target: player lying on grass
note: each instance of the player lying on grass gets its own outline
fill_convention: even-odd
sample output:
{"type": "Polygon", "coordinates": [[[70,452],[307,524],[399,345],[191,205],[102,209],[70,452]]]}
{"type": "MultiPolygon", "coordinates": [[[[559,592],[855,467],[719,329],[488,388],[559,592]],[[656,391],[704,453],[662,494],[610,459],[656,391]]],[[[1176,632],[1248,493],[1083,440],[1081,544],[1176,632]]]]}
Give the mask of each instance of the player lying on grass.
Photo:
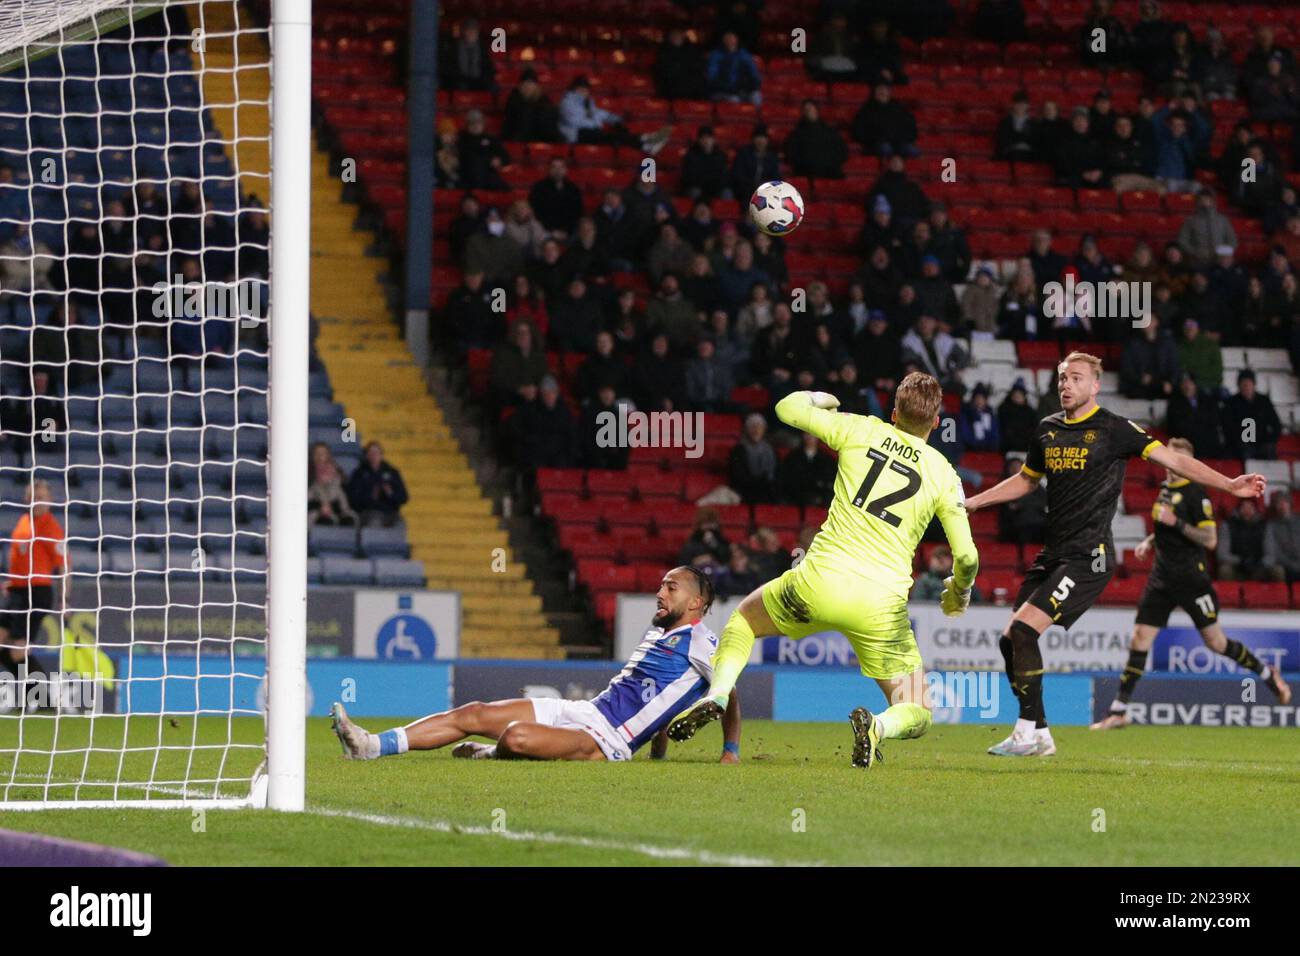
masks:
{"type": "MultiPolygon", "coordinates": [[[[1128,727],[1127,709],[1135,688],[1145,671],[1150,648],[1174,608],[1181,608],[1191,617],[1206,646],[1258,675],[1285,706],[1291,703],[1291,688],[1277,671],[1262,662],[1240,642],[1228,639],[1218,619],[1220,603],[1206,566],[1204,551],[1213,551],[1218,544],[1213,505],[1202,486],[1169,471],[1153,507],[1154,531],[1137,546],[1136,555],[1142,561],[1154,550],[1156,562],[1139,601],[1128,661],[1120,680],[1119,689],[1106,717],[1090,726],[1096,731],[1128,727]]],[[[1191,457],[1195,450],[1186,438],[1174,438],[1168,443],[1170,449],[1191,457]]]]}
{"type": "MultiPolygon", "coordinates": [[[[599,697],[585,701],[539,698],[470,703],[379,734],[369,733],[350,721],[340,703],[332,705],[333,727],[349,759],[371,759],[404,753],[409,750],[434,750],[476,735],[491,738],[494,744],[463,741],[453,751],[453,756],[474,759],[627,760],[648,741],[655,739],[652,756],[661,757],[666,746],[663,730],[672,718],[701,698],[708,685],[717,638],[701,621],[715,596],[710,578],[695,568],[683,566],[667,572],[657,592],[657,609],[651,626],[625,666],[599,697]]],[[[724,746],[721,763],[738,763],[741,718],[738,699],[733,694],[723,721],[724,746]]]]}
{"type": "Polygon", "coordinates": [[[1266,480],[1256,473],[1230,479],[1206,465],[1151,438],[1140,426],[1097,405],[1103,363],[1095,356],[1073,351],[1058,365],[1058,392],[1063,410],[1039,422],[1022,470],[967,502],[968,512],[1005,503],[1031,493],[1046,476],[1048,505],[1046,545],[1028,569],[1014,603],[1013,616],[999,642],[1011,687],[1019,702],[1019,717],[1011,735],[988,750],[990,754],[1012,756],[1051,756],[1057,751],[1046,720],[1042,691],[1044,665],[1038,637],[1054,623],[1068,630],[1099,597],[1116,570],[1111,526],[1124,479],[1126,460],[1139,455],[1182,477],[1246,498],[1263,494],[1266,480]]]}
{"type": "Polygon", "coordinates": [[[830,512],[800,564],[745,596],[723,629],[707,698],[669,725],[669,738],[683,741],[708,722],[722,715],[758,636],[784,635],[796,639],[824,630],[843,633],[855,650],[862,673],[877,682],[890,706],[877,716],[860,707],[849,716],[855,739],[852,760],[855,766],[871,768],[881,739],[920,737],[932,723],[920,655],[910,625],[907,606],[915,551],[931,520],[937,512],[954,554],[954,574],[946,580],[941,602],[946,615],[957,615],[966,609],[979,562],[966,516],[960,480],[947,460],[926,442],[937,422],[943,394],[936,378],[914,371],[897,388],[892,425],[872,416],[836,413],[837,398],[822,392],[794,392],[776,404],[776,414],[783,422],[811,433],[840,454],[830,512]]]}

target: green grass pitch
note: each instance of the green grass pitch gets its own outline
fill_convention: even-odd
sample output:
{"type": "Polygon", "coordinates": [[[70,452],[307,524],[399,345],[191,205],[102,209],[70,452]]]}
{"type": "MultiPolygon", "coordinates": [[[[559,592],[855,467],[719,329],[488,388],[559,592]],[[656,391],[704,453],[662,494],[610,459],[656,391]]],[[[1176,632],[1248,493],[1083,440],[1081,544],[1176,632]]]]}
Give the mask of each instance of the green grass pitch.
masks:
{"type": "MultiPolygon", "coordinates": [[[[1006,734],[1006,727],[938,726],[920,740],[886,742],[886,761],[867,773],[850,767],[848,725],[746,722],[741,766],[716,765],[716,729],[655,763],[642,755],[627,765],[456,761],[445,751],[363,763],[344,761],[324,718],[309,721],[308,814],[289,815],[266,811],[208,811],[200,821],[191,810],[97,810],[0,812],[0,826],[138,849],[180,865],[669,865],[675,864],[1300,865],[1300,826],[1294,813],[1300,767],[1296,730],[1139,727],[1100,735],[1080,728],[1055,728],[1059,757],[1027,760],[990,757],[983,750],[1006,734]]],[[[203,717],[199,724],[132,721],[127,771],[152,766],[152,743],[225,740],[226,720],[203,717]]],[[[50,758],[24,757],[14,778],[13,724],[0,725],[0,784],[35,780],[50,758]]],[[[113,779],[117,756],[83,752],[57,757],[55,777],[87,767],[87,779],[113,779]]],[[[94,743],[106,747],[122,737],[121,718],[101,718],[94,743]]],[[[235,737],[255,741],[260,721],[235,721],[235,737]]],[[[76,747],[76,731],[64,726],[59,747],[76,747]]],[[[201,751],[194,769],[213,769],[215,756],[201,751]]],[[[362,724],[380,730],[401,721],[368,719],[362,724]]],[[[158,774],[184,766],[170,754],[158,774]]],[[[28,747],[40,739],[28,729],[28,747]]]]}

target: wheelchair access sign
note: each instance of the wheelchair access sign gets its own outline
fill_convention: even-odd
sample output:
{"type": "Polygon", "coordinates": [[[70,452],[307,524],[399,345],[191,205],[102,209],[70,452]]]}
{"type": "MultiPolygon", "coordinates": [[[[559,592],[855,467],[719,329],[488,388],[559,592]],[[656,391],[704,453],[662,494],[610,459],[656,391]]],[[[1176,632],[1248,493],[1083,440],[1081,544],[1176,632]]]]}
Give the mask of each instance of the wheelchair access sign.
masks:
{"type": "Polygon", "coordinates": [[[410,661],[456,658],[459,648],[459,595],[450,592],[358,590],[355,595],[355,656],[396,661],[410,661]]]}

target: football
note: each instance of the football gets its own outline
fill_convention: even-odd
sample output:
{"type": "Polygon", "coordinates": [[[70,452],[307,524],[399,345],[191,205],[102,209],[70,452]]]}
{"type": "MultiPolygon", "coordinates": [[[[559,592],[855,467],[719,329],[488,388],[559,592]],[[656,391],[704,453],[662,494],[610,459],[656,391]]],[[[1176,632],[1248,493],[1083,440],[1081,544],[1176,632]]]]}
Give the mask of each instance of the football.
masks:
{"type": "Polygon", "coordinates": [[[750,201],[749,208],[751,221],[759,230],[770,235],[779,236],[791,233],[798,227],[804,217],[804,202],[798,190],[790,183],[778,180],[762,184],[755,191],[750,201]]]}

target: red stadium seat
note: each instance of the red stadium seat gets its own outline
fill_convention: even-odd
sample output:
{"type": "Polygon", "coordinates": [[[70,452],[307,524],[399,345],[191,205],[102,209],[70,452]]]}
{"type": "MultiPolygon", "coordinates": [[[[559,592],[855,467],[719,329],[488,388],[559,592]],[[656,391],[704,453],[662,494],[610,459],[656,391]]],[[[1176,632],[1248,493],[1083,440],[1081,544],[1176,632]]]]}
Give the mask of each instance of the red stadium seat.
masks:
{"type": "Polygon", "coordinates": [[[1291,597],[1289,585],[1284,582],[1248,582],[1241,582],[1243,606],[1254,609],[1283,609],[1291,606],[1291,597]]]}

